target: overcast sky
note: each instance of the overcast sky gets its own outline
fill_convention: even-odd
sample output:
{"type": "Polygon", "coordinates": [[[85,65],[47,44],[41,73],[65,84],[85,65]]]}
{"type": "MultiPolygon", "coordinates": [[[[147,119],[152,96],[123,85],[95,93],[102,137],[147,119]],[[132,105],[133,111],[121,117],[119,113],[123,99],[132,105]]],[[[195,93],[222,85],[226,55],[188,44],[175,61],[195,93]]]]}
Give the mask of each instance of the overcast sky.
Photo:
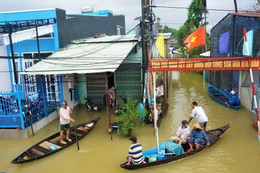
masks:
{"type": "MultiPolygon", "coordinates": [[[[29,10],[33,9],[56,8],[60,8],[66,10],[66,14],[76,13],[80,12],[81,7],[92,6],[96,10],[100,10],[107,9],[112,11],[116,14],[124,14],[126,21],[126,27],[128,30],[135,26],[139,21],[134,21],[134,17],[141,16],[141,9],[140,5],[142,0],[0,0],[0,12],[8,11],[29,10]]],[[[154,9],[155,15],[161,18],[161,23],[177,29],[182,23],[184,23],[187,17],[187,10],[179,9],[154,9]]],[[[209,9],[234,9],[234,0],[207,0],[207,4],[209,9]]],[[[155,5],[173,6],[180,7],[186,7],[190,4],[191,0],[154,0],[155,5]]],[[[210,28],[226,15],[229,12],[223,12],[209,11],[208,19],[210,28]]],[[[251,5],[255,3],[258,0],[237,0],[239,10],[244,10],[249,9],[251,5]]]]}

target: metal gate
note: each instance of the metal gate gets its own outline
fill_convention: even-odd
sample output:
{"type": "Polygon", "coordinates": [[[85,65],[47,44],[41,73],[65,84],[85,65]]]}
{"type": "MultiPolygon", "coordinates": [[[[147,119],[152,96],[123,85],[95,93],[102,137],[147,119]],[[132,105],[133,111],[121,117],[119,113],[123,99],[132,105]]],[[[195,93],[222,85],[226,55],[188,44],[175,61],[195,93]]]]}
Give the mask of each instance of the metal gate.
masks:
{"type": "Polygon", "coordinates": [[[106,89],[105,74],[103,73],[99,74],[86,75],[87,85],[87,97],[90,97],[95,104],[103,104],[103,97],[105,93],[106,95],[106,89]]]}

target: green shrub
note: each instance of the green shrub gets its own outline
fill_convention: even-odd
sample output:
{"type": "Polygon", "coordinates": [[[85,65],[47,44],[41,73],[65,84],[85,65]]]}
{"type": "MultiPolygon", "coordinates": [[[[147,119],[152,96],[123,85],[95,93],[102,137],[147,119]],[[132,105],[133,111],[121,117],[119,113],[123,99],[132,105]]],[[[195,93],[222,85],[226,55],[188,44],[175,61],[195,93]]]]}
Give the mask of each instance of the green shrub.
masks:
{"type": "Polygon", "coordinates": [[[125,136],[130,136],[133,130],[134,130],[138,127],[142,127],[144,123],[143,122],[144,119],[147,114],[147,110],[139,111],[139,104],[137,100],[127,100],[127,102],[123,104],[120,105],[119,110],[120,117],[118,117],[118,121],[121,122],[121,128],[119,132],[123,134],[125,136]],[[143,117],[141,116],[144,115],[143,117]]]}

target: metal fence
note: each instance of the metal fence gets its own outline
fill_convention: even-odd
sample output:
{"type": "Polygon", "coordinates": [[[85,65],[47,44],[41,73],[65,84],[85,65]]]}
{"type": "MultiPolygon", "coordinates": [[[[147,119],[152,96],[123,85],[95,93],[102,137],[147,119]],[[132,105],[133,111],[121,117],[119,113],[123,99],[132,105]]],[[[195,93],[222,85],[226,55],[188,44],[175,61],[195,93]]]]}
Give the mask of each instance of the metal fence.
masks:
{"type": "Polygon", "coordinates": [[[31,76],[32,80],[27,80],[25,85],[27,92],[19,90],[19,85],[16,86],[17,90],[14,92],[0,92],[0,128],[16,128],[20,127],[23,129],[25,129],[31,125],[46,117],[56,110],[61,106],[61,102],[63,98],[62,84],[58,82],[60,81],[60,76],[45,76],[39,77],[31,76]]]}

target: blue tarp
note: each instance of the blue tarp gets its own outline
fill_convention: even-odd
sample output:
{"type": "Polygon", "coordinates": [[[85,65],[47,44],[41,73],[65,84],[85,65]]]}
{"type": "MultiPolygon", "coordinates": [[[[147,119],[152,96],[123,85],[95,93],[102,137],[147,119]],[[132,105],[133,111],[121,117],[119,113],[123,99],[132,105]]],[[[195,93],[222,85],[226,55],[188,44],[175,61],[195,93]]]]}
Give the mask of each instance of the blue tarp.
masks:
{"type": "Polygon", "coordinates": [[[166,141],[164,142],[159,144],[159,152],[160,152],[158,156],[158,148],[157,146],[151,149],[144,151],[143,152],[144,157],[146,157],[150,158],[154,156],[156,156],[158,160],[164,159],[165,158],[164,154],[167,153],[174,153],[176,156],[184,153],[183,147],[182,146],[171,141],[166,141]]]}

